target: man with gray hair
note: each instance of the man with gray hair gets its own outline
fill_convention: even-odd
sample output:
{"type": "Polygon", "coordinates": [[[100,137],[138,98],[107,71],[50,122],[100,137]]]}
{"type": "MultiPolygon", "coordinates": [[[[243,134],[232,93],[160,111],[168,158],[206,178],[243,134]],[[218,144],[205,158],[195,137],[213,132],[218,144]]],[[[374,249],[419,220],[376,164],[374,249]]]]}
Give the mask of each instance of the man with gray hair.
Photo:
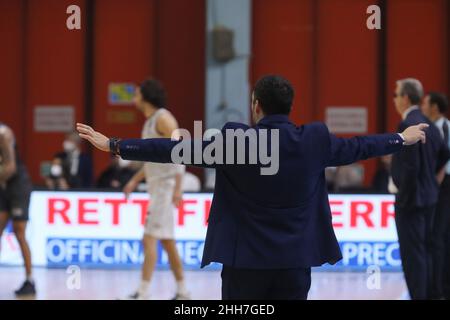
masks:
{"type": "Polygon", "coordinates": [[[393,155],[392,166],[392,179],[398,190],[395,205],[395,217],[403,269],[407,286],[411,299],[431,299],[432,269],[432,255],[431,236],[433,228],[433,222],[439,191],[436,175],[445,165],[450,156],[449,152],[438,130],[422,113],[419,108],[420,103],[423,96],[423,85],[416,79],[409,78],[398,81],[394,95],[394,102],[397,112],[401,115],[402,120],[399,126],[399,130],[421,123],[429,124],[426,134],[427,143],[404,147],[401,151],[393,155]]]}

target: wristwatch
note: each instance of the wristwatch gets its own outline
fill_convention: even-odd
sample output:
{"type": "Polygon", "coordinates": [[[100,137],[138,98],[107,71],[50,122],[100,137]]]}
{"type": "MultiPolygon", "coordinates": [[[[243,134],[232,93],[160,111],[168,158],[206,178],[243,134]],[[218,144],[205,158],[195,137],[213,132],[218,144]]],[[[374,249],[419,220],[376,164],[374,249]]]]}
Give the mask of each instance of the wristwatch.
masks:
{"type": "Polygon", "coordinates": [[[402,133],[398,133],[398,134],[401,138],[403,140],[402,143],[404,146],[406,143],[406,139],[405,139],[403,134],[402,133]]]}
{"type": "Polygon", "coordinates": [[[110,152],[115,156],[120,155],[119,142],[122,140],[118,138],[110,138],[109,142],[110,152]]]}

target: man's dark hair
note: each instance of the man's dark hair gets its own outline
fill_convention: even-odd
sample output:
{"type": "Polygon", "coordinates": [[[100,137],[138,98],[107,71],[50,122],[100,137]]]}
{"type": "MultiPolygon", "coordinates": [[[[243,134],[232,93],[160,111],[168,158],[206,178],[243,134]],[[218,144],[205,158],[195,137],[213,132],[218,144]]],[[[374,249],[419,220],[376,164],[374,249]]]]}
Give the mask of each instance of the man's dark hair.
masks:
{"type": "Polygon", "coordinates": [[[441,93],[435,92],[430,92],[428,93],[430,105],[434,105],[433,104],[437,105],[438,108],[441,114],[445,114],[447,112],[448,108],[448,101],[445,95],[441,93]]]}
{"type": "Polygon", "coordinates": [[[157,108],[161,108],[165,107],[166,100],[166,96],[165,91],[163,87],[159,81],[152,79],[146,79],[140,86],[140,90],[143,98],[146,102],[150,103],[157,108]]]}
{"type": "Polygon", "coordinates": [[[282,114],[288,115],[291,111],[294,95],[293,87],[289,81],[280,76],[273,75],[269,75],[263,77],[256,82],[253,93],[254,93],[254,99],[259,101],[259,103],[265,115],[282,114]]]}

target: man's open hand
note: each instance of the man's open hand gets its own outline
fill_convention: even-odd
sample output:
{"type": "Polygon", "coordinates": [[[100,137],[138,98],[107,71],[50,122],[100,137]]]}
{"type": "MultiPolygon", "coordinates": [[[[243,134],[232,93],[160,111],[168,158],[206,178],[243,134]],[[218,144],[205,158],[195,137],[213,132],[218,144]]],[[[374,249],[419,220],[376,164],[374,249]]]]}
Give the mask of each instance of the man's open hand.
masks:
{"type": "Polygon", "coordinates": [[[401,132],[405,140],[405,145],[412,145],[420,141],[423,143],[426,143],[426,136],[425,131],[429,126],[428,124],[422,123],[417,125],[408,127],[405,131],[401,132]]]}
{"type": "Polygon", "coordinates": [[[108,152],[110,151],[109,142],[109,138],[100,133],[95,131],[93,128],[87,125],[79,123],[77,123],[77,131],[79,132],[79,136],[82,138],[87,140],[94,146],[98,149],[102,151],[108,152]]]}

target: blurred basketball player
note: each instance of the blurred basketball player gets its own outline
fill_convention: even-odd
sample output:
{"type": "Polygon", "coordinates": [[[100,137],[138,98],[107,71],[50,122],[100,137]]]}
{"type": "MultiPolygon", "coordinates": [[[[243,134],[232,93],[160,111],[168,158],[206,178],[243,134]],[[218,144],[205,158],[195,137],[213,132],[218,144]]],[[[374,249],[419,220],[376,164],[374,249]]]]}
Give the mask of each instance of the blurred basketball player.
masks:
{"type": "Polygon", "coordinates": [[[12,130],[4,124],[0,123],[0,236],[10,220],[12,220],[13,230],[20,247],[21,252],[24,260],[26,275],[26,279],[21,288],[15,291],[16,295],[34,295],[36,292],[34,282],[32,277],[31,254],[25,235],[28,218],[28,209],[32,185],[24,165],[19,159],[14,137],[12,130]]]}
{"type": "MultiPolygon", "coordinates": [[[[148,289],[157,258],[157,242],[159,239],[168,256],[169,262],[177,283],[177,290],[174,300],[190,299],[189,294],[185,286],[182,263],[177,251],[174,236],[174,205],[177,207],[182,198],[182,179],[184,171],[184,166],[169,164],[152,163],[146,162],[141,170],[134,175],[123,189],[124,193],[128,196],[145,177],[151,199],[148,211],[143,239],[144,255],[144,262],[142,268],[142,281],[136,292],[127,298],[134,299],[147,299],[148,289]]],[[[178,128],[177,122],[173,115],[165,108],[165,91],[157,80],[145,80],[136,91],[134,101],[137,108],[142,112],[146,119],[142,132],[142,138],[167,138],[172,136],[172,132],[178,128]]]]}

